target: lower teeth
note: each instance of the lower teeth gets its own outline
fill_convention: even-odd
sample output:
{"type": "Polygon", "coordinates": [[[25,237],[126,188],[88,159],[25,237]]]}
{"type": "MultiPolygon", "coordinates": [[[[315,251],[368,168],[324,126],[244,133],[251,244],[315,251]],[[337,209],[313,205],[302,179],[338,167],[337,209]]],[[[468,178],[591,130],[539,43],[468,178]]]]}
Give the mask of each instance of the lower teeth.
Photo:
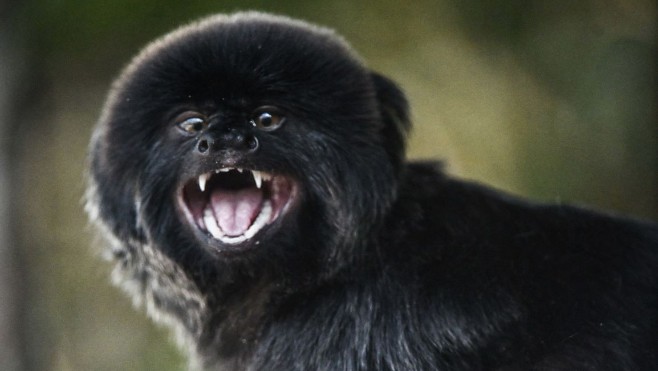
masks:
{"type": "Polygon", "coordinates": [[[273,209],[270,200],[264,201],[259,214],[252,224],[242,235],[233,237],[234,236],[228,236],[221,230],[213,213],[209,207],[204,210],[203,222],[205,225],[207,231],[216,239],[228,244],[239,244],[251,238],[269,222],[272,216],[273,209]]]}

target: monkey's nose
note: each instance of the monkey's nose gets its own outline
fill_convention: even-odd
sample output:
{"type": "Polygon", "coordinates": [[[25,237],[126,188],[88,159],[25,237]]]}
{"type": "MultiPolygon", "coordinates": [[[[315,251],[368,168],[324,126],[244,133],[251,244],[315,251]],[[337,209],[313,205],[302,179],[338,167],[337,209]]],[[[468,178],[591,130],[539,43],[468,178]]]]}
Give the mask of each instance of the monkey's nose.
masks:
{"type": "Polygon", "coordinates": [[[254,135],[244,130],[231,129],[227,132],[220,135],[219,140],[222,146],[227,149],[231,149],[243,151],[252,151],[258,148],[258,141],[254,135]]]}
{"type": "Polygon", "coordinates": [[[259,146],[259,141],[254,135],[248,132],[235,129],[231,129],[223,133],[218,134],[208,133],[203,134],[198,140],[196,148],[197,152],[201,154],[208,154],[214,151],[231,150],[242,152],[253,152],[257,150],[259,146]]]}

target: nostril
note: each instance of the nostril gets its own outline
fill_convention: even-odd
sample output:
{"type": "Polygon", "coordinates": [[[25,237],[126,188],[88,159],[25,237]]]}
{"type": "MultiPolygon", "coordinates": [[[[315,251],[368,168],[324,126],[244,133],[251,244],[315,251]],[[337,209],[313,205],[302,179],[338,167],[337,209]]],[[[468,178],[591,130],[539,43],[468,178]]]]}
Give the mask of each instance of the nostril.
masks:
{"type": "Polygon", "coordinates": [[[210,146],[208,140],[206,139],[202,139],[198,142],[197,146],[197,150],[201,153],[203,153],[207,152],[210,146]]]}
{"type": "Polygon", "coordinates": [[[247,148],[251,151],[253,151],[257,149],[259,145],[258,139],[254,136],[249,136],[246,141],[247,148]]]}

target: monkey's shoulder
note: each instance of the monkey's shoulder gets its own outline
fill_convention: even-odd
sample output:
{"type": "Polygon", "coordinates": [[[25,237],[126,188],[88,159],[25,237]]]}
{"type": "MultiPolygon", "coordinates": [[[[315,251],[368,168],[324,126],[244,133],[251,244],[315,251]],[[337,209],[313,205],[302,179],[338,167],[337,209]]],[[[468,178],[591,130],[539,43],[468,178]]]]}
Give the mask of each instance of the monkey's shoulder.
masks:
{"type": "Polygon", "coordinates": [[[462,250],[466,247],[494,252],[514,251],[519,254],[525,251],[547,255],[565,254],[612,256],[619,254],[634,254],[633,250],[640,250],[652,257],[658,255],[658,225],[650,222],[567,204],[548,204],[527,200],[495,189],[485,185],[448,176],[443,170],[440,163],[424,162],[411,162],[405,167],[397,201],[391,211],[386,231],[398,236],[408,244],[437,246],[444,250],[452,248],[462,250]]]}

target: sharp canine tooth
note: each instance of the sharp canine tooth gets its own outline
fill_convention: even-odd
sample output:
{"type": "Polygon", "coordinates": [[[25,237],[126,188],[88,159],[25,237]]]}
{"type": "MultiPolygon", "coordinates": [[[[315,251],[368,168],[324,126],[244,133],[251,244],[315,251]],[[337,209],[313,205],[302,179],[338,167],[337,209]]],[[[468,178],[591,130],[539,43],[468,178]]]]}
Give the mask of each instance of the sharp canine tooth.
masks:
{"type": "Polygon", "coordinates": [[[205,191],[206,183],[210,175],[208,173],[204,173],[199,176],[198,181],[199,186],[202,192],[205,191]]]}
{"type": "Polygon", "coordinates": [[[262,182],[262,176],[261,172],[257,171],[253,170],[255,171],[252,171],[252,174],[254,178],[255,183],[257,187],[257,188],[261,188],[262,182]]]}

